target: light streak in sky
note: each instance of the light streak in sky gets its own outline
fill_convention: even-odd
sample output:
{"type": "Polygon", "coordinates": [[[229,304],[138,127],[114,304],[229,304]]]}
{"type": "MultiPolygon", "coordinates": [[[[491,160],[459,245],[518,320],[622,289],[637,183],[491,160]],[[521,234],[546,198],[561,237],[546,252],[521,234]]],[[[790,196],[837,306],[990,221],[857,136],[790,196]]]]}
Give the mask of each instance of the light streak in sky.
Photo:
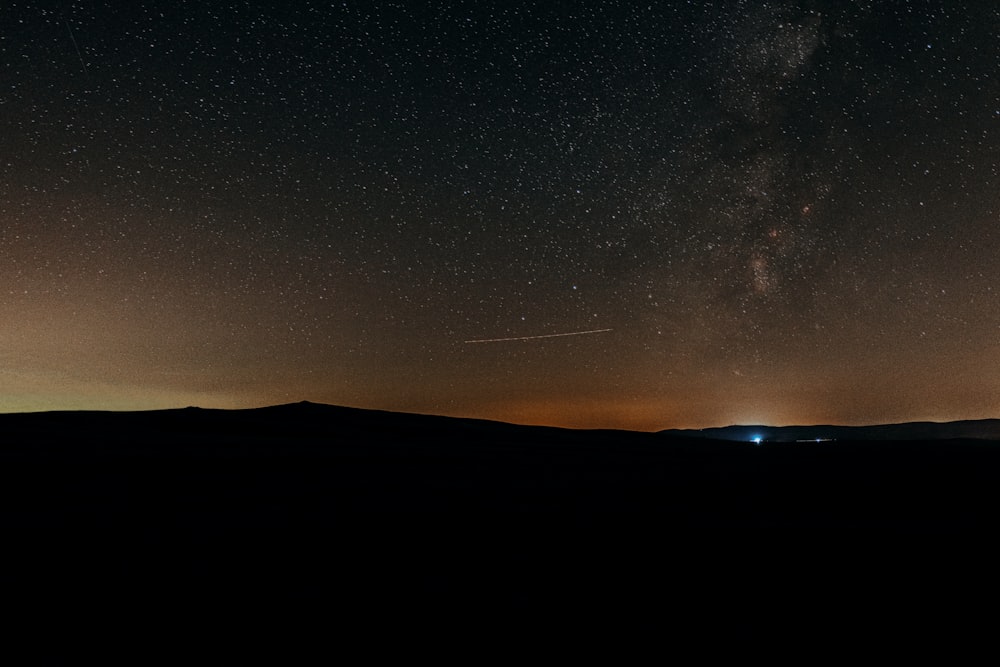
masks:
{"type": "Polygon", "coordinates": [[[85,76],[89,78],[89,72],[81,51],[73,32],[69,22],[64,19],[64,22],[66,26],[75,49],[82,65],[85,76]]]}
{"type": "Polygon", "coordinates": [[[510,342],[511,341],[523,341],[561,337],[574,336],[592,334],[613,331],[609,328],[600,329],[581,331],[529,336],[500,338],[480,339],[466,340],[462,342],[467,344],[474,343],[510,342]]]}

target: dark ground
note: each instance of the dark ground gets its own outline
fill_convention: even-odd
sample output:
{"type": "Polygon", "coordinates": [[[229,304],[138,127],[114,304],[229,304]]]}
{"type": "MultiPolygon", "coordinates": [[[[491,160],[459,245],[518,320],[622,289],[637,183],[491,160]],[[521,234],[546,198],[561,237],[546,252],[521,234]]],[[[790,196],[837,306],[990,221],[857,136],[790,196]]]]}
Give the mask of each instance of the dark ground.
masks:
{"type": "Polygon", "coordinates": [[[299,404],[247,411],[178,410],[141,413],[58,413],[0,416],[0,519],[4,536],[0,575],[5,605],[31,629],[82,629],[89,645],[120,646],[123,638],[143,638],[147,658],[197,637],[227,638],[225,652],[277,643],[279,654],[317,643],[331,651],[361,643],[373,652],[419,646],[454,647],[468,640],[488,655],[531,638],[559,639],[576,648],[608,643],[621,650],[640,639],[666,647],[697,647],[700,653],[796,646],[817,655],[868,642],[943,647],[949,652],[992,632],[997,585],[994,537],[1000,515],[1000,443],[968,440],[749,445],[636,433],[570,431],[299,404]]]}

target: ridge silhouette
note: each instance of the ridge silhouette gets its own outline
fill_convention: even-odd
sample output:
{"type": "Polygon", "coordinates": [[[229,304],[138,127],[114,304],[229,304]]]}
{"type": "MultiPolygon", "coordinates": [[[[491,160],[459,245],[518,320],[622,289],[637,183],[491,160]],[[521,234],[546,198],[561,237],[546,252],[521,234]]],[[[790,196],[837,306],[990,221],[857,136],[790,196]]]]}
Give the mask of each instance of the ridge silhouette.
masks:
{"type": "Polygon", "coordinates": [[[85,615],[87,601],[99,598],[137,615],[253,612],[267,618],[277,609],[324,609],[346,627],[424,633],[436,628],[502,627],[561,628],[659,627],[669,611],[672,631],[687,636],[717,632],[748,638],[765,619],[749,620],[759,599],[776,605],[766,620],[807,635],[849,605],[856,620],[877,611],[857,607],[857,601],[879,590],[879,610],[917,624],[938,608],[961,609],[957,595],[970,587],[985,594],[997,591],[992,535],[1000,515],[1000,447],[994,440],[840,440],[815,444],[771,443],[766,446],[675,434],[576,430],[369,410],[301,402],[246,410],[184,409],[141,412],[61,412],[0,415],[0,503],[7,547],[0,555],[0,582],[11,605],[53,604],[85,615]]]}

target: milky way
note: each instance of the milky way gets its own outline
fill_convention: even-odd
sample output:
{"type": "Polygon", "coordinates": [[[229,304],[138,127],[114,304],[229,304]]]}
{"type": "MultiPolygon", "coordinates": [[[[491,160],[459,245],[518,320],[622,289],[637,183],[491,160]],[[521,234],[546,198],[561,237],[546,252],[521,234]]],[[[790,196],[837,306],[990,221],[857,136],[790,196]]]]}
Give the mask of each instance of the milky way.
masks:
{"type": "Polygon", "coordinates": [[[1000,6],[989,2],[628,3],[13,2],[0,16],[0,410],[250,406],[305,399],[347,405],[577,426],[694,427],[739,422],[872,422],[1000,416],[1000,303],[1000,76],[1000,6]],[[530,339],[531,345],[466,345],[486,339],[530,339]]]}

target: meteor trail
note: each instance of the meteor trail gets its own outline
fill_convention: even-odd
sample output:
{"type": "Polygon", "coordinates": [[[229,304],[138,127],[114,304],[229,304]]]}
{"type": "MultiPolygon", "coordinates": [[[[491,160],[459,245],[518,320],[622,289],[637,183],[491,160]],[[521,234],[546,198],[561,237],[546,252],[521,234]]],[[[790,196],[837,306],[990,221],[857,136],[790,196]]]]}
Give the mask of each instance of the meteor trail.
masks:
{"type": "Polygon", "coordinates": [[[84,71],[85,77],[89,78],[89,72],[81,51],[70,25],[68,21],[64,19],[64,23],[66,26],[75,49],[77,53],[84,71]]]}
{"type": "Polygon", "coordinates": [[[501,338],[464,340],[465,344],[476,343],[507,342],[510,341],[522,341],[551,338],[592,334],[613,331],[610,328],[600,329],[550,334],[529,336],[501,338]]]}

